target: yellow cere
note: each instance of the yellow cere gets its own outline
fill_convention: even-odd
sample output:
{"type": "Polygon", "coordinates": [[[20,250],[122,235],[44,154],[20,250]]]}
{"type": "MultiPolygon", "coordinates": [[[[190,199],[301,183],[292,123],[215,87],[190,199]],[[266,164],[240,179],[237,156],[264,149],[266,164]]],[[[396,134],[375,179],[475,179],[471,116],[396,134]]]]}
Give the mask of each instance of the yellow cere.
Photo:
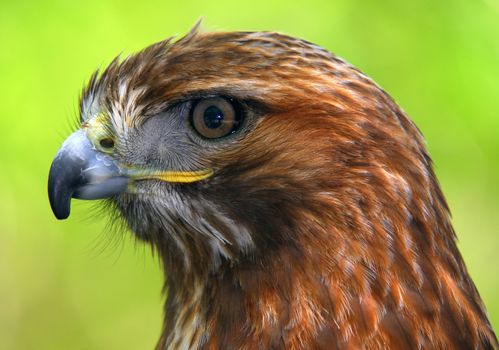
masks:
{"type": "Polygon", "coordinates": [[[114,149],[101,146],[101,141],[105,139],[110,139],[114,142],[115,140],[110,123],[110,118],[108,114],[101,112],[82,124],[82,129],[84,129],[90,142],[94,145],[94,147],[100,151],[107,153],[112,153],[114,149]]]}

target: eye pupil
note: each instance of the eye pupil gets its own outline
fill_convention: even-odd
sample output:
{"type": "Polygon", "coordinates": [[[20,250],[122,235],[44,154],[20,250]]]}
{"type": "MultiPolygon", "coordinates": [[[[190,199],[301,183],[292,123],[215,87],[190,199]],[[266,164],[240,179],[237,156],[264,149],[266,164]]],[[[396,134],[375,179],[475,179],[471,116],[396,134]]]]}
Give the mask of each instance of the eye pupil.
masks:
{"type": "Polygon", "coordinates": [[[204,122],[206,126],[210,129],[216,129],[220,127],[223,123],[224,119],[224,115],[223,113],[218,107],[214,106],[210,106],[205,110],[204,115],[204,122]]]}

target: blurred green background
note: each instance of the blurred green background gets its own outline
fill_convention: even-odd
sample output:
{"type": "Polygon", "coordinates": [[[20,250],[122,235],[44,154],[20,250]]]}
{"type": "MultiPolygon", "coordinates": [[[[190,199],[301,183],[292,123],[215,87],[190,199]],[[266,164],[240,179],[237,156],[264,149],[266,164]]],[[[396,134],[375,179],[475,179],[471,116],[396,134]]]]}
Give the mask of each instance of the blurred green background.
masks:
{"type": "Polygon", "coordinates": [[[152,257],[148,248],[134,243],[130,234],[118,235],[106,232],[105,219],[93,216],[91,203],[73,202],[73,214],[69,220],[58,222],[51,213],[46,194],[47,175],[51,161],[77,115],[77,99],[81,88],[95,68],[104,66],[119,52],[130,53],[171,35],[185,33],[196,20],[204,16],[204,30],[266,30],[281,31],[317,43],[343,57],[372,77],[391,94],[416,122],[425,135],[441,182],[453,213],[461,249],[470,271],[487,306],[495,329],[499,329],[499,6],[498,0],[385,1],[353,0],[261,1],[100,1],[2,1],[0,8],[0,349],[152,349],[159,335],[162,313],[162,280],[158,262],[152,257]]]}

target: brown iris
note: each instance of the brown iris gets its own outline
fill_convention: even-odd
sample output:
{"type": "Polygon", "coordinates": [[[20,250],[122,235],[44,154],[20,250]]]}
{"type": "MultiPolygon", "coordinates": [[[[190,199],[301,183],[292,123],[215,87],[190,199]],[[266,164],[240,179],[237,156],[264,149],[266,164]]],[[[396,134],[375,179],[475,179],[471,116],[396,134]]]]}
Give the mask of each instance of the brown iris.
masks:
{"type": "Polygon", "coordinates": [[[214,97],[201,100],[195,104],[192,114],[192,124],[195,130],[202,136],[209,139],[214,139],[226,136],[234,132],[240,124],[240,118],[232,103],[226,99],[221,97],[214,97]]]}

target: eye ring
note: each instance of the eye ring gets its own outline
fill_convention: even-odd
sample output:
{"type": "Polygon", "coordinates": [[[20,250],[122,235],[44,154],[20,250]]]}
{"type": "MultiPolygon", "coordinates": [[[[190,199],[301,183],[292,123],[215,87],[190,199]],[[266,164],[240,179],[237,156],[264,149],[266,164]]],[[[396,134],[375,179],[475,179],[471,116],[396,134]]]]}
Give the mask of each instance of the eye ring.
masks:
{"type": "Polygon", "coordinates": [[[195,131],[201,136],[207,139],[215,139],[227,136],[235,132],[241,124],[241,116],[238,109],[232,102],[225,98],[221,97],[213,97],[200,100],[194,104],[191,110],[191,123],[195,131]]]}

